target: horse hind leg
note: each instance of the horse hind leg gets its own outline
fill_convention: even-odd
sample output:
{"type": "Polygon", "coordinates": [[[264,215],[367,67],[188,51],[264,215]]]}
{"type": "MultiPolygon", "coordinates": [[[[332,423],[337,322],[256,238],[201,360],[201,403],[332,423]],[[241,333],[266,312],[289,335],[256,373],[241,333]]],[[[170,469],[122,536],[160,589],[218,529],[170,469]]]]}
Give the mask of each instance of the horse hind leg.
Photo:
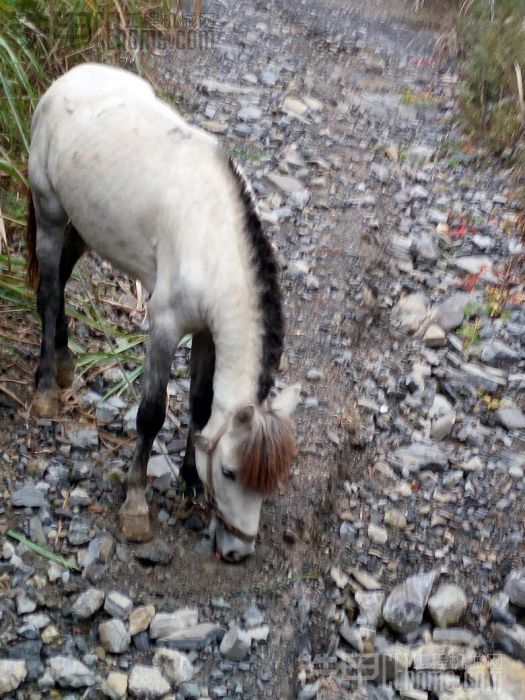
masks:
{"type": "Polygon", "coordinates": [[[36,374],[36,387],[30,412],[36,417],[52,417],[58,413],[58,397],[55,376],[55,348],[56,322],[60,307],[60,262],[63,245],[65,228],[67,224],[67,216],[55,195],[49,192],[44,195],[35,195],[34,201],[36,220],[36,256],[38,261],[39,277],[37,292],[37,309],[41,319],[42,331],[40,356],[36,374]]]}
{"type": "Polygon", "coordinates": [[[65,312],[65,301],[64,297],[65,287],[76,263],[85,251],[87,247],[73,225],[69,223],[66,229],[60,260],[59,277],[60,285],[59,308],[56,321],[55,350],[55,377],[57,385],[61,388],[66,388],[72,385],[74,377],[74,362],[73,357],[68,347],[68,322],[65,312]]]}

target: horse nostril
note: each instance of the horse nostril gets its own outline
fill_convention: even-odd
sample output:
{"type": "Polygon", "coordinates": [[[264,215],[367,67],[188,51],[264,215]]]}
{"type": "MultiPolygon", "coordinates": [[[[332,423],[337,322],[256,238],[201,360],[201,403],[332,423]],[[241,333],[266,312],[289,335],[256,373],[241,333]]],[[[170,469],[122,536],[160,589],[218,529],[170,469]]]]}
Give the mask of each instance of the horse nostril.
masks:
{"type": "Polygon", "coordinates": [[[231,563],[238,563],[247,558],[248,554],[242,554],[234,550],[226,552],[222,552],[222,557],[226,562],[231,563]]]}

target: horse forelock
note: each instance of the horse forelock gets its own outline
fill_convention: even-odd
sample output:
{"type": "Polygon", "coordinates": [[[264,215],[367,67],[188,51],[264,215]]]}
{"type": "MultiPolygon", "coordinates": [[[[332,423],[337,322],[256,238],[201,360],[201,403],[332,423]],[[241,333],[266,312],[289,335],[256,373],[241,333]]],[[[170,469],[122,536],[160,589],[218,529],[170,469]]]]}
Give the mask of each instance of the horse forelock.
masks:
{"type": "Polygon", "coordinates": [[[296,454],[296,449],[292,421],[269,410],[260,412],[239,440],[238,449],[238,454],[240,466],[240,480],[245,488],[263,495],[267,495],[273,492],[280,483],[285,484],[288,480],[291,463],[296,454]]]}

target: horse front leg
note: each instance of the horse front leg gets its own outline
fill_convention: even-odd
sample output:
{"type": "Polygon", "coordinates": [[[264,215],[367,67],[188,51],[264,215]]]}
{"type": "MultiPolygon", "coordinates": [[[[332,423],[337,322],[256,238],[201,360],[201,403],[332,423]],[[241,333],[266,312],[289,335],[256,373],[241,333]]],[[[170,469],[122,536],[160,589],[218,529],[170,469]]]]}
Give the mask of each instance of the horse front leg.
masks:
{"type": "Polygon", "coordinates": [[[181,335],[174,313],[163,313],[161,318],[156,318],[150,306],[152,322],[149,348],[145,365],[142,397],[137,416],[137,439],[132,463],[128,473],[126,499],[119,513],[120,528],[128,540],[142,542],[152,538],[152,530],[149,515],[149,508],[144,494],[147,481],[147,466],[152,446],[157,434],[164,423],[166,412],[167,386],[173,357],[181,335]]]}

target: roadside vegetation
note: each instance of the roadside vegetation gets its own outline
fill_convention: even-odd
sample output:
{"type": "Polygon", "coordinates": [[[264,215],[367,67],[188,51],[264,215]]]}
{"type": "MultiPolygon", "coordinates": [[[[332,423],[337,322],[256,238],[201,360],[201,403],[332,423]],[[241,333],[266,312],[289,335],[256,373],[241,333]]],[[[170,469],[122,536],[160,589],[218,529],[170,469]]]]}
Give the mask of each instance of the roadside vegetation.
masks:
{"type": "MultiPolygon", "coordinates": [[[[36,313],[33,293],[28,291],[25,284],[24,240],[27,187],[27,157],[30,139],[30,118],[39,98],[53,79],[79,62],[92,60],[129,66],[141,75],[149,72],[144,59],[149,52],[139,50],[187,26],[187,17],[183,15],[182,2],[126,0],[0,0],[0,191],[0,356],[2,372],[15,364],[29,374],[28,383],[32,381],[30,370],[23,357],[34,353],[38,344],[37,324],[31,323],[31,315],[36,313]],[[20,355],[20,342],[26,351],[20,355]]],[[[73,332],[72,350],[76,353],[78,370],[90,376],[116,364],[128,375],[113,390],[122,391],[141,373],[142,361],[140,349],[145,336],[130,332],[130,316],[143,314],[140,288],[131,288],[124,277],[116,275],[98,285],[91,275],[82,274],[81,265],[70,293],[68,313],[74,323],[83,325],[90,332],[81,336],[73,332]],[[93,348],[91,336],[95,337],[99,347],[93,348]],[[99,304],[100,299],[109,300],[110,304],[99,304]]],[[[0,391],[23,405],[16,385],[0,382],[0,391]]],[[[199,22],[196,14],[192,21],[199,22]]]]}

